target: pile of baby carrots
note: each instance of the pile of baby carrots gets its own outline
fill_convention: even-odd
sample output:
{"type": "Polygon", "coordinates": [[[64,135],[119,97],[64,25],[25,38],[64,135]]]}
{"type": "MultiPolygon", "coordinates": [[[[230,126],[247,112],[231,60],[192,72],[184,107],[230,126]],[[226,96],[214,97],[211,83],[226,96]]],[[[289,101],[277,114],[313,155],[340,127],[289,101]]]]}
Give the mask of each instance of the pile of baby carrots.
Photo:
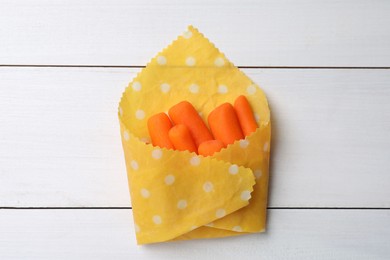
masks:
{"type": "Polygon", "coordinates": [[[147,123],[152,145],[182,151],[186,150],[192,152],[205,156],[210,156],[219,151],[228,145],[249,135],[256,130],[257,126],[251,107],[245,96],[241,95],[235,100],[234,105],[227,103],[220,105],[211,112],[208,117],[208,123],[210,131],[192,104],[184,100],[170,108],[168,112],[169,116],[164,113],[159,113],[154,115],[149,118],[147,123]]]}

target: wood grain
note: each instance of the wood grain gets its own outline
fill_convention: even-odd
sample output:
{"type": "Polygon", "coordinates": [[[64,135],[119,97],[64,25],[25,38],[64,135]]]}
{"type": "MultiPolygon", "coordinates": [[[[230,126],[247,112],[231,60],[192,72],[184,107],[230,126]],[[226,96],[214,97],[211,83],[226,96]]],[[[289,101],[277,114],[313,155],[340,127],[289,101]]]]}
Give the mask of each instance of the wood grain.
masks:
{"type": "Polygon", "coordinates": [[[55,1],[38,0],[34,1],[15,1],[7,0],[0,3],[0,64],[9,64],[90,65],[144,65],[159,51],[185,30],[188,24],[192,24],[197,27],[219,47],[236,65],[245,66],[348,66],[356,67],[385,66],[390,67],[390,15],[390,2],[357,0],[337,1],[284,0],[276,1],[267,0],[255,1],[246,0],[238,1],[225,0],[219,1],[193,0],[184,2],[180,0],[150,1],[103,0],[98,2],[85,0],[55,1]]]}
{"type": "Polygon", "coordinates": [[[0,7],[0,259],[355,259],[388,259],[390,254],[388,243],[390,239],[390,134],[390,1],[343,0],[321,1],[300,0],[218,1],[196,0],[131,0],[86,0],[50,1],[2,0],[0,7]],[[267,233],[221,239],[178,242],[139,247],[135,242],[132,213],[117,117],[117,106],[123,90],[135,74],[159,51],[186,29],[192,23],[237,65],[265,90],[271,107],[273,129],[270,194],[267,233]]]}
{"type": "MultiPolygon", "coordinates": [[[[47,68],[0,68],[0,184],[0,207],[130,207],[124,159],[121,146],[117,115],[118,102],[126,85],[139,70],[135,69],[47,68]]],[[[390,144],[390,105],[389,70],[271,70],[245,69],[245,73],[262,86],[268,96],[272,113],[273,129],[270,201],[270,207],[390,207],[390,174],[389,150],[390,144]]]]}
{"type": "Polygon", "coordinates": [[[241,236],[222,239],[198,240],[165,243],[146,246],[136,246],[131,210],[1,210],[0,215],[0,258],[5,259],[184,259],[238,259],[244,256],[248,259],[387,259],[390,251],[387,245],[390,238],[390,210],[379,210],[373,211],[363,210],[270,210],[267,233],[241,236]]]}

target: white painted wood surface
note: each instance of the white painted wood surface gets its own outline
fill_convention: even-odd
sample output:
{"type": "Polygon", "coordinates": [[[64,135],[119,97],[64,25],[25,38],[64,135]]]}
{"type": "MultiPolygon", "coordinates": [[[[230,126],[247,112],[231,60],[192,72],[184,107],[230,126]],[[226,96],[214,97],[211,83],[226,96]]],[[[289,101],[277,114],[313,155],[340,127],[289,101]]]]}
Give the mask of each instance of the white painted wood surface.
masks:
{"type": "MultiPolygon", "coordinates": [[[[117,106],[124,88],[139,69],[69,68],[0,68],[0,86],[8,86],[0,89],[0,122],[0,156],[1,168],[0,183],[4,184],[0,192],[0,206],[71,207],[95,206],[100,207],[122,207],[130,205],[117,116],[117,106]]],[[[388,132],[390,128],[390,70],[268,70],[246,69],[246,73],[263,87],[269,99],[273,120],[272,161],[270,207],[390,207],[390,163],[389,159],[390,136],[388,132]]]]}
{"type": "Polygon", "coordinates": [[[388,239],[390,235],[390,210],[377,210],[373,211],[363,210],[269,210],[268,229],[266,233],[241,236],[222,239],[198,240],[165,243],[145,246],[135,246],[135,240],[131,210],[4,210],[0,212],[0,256],[4,259],[242,259],[365,259],[388,259],[390,252],[388,245],[388,239]]]}
{"type": "Polygon", "coordinates": [[[0,6],[0,259],[235,259],[388,259],[390,255],[388,244],[390,237],[390,69],[390,45],[390,1],[345,0],[319,1],[302,0],[218,1],[195,0],[134,1],[116,0],[91,1],[3,0],[0,6]],[[104,66],[142,66],[190,24],[196,26],[222,50],[236,65],[257,68],[243,70],[266,91],[271,106],[273,122],[272,159],[268,227],[267,233],[224,239],[189,241],[138,247],[135,243],[131,209],[113,207],[130,207],[124,161],[120,141],[117,113],[119,99],[126,85],[140,69],[110,68],[104,66]],[[329,67],[329,69],[305,69],[301,67],[329,67]],[[360,67],[360,69],[335,69],[335,67],[360,67]],[[269,69],[275,67],[292,67],[292,69],[269,69]],[[97,68],[82,68],[81,65],[91,65],[97,68]],[[52,207],[63,207],[67,209],[56,210],[52,207]],[[89,207],[102,207],[96,211],[89,207]]]}
{"type": "Polygon", "coordinates": [[[236,65],[251,66],[390,66],[390,14],[390,1],[344,0],[321,1],[301,0],[296,1],[282,0],[253,1],[249,0],[234,1],[230,0],[217,1],[199,0],[184,1],[180,0],[149,1],[137,0],[104,0],[99,2],[88,0],[52,1],[42,0],[28,1],[2,0],[0,11],[0,64],[37,64],[106,65],[143,65],[190,24],[196,26],[218,46],[236,65]]]}

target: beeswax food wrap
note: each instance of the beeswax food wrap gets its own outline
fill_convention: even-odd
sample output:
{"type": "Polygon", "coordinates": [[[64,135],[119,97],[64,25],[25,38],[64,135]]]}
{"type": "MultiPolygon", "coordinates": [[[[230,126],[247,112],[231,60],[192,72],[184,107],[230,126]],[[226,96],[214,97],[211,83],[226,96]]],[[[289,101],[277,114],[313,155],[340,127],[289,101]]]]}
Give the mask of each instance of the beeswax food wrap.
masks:
{"type": "Polygon", "coordinates": [[[213,44],[194,28],[190,26],[187,31],[156,56],[150,62],[133,80],[125,90],[119,105],[119,119],[133,211],[136,236],[138,244],[144,244],[176,240],[221,237],[265,231],[268,184],[268,172],[271,128],[270,121],[270,113],[265,95],[261,89],[227,59],[213,44]],[[148,138],[147,119],[154,114],[167,111],[171,107],[181,101],[186,100],[193,104],[206,123],[207,117],[214,108],[225,102],[233,103],[239,95],[245,95],[250,103],[259,127],[254,133],[242,140],[238,141],[210,157],[204,157],[185,151],[169,150],[153,146],[148,138]]]}

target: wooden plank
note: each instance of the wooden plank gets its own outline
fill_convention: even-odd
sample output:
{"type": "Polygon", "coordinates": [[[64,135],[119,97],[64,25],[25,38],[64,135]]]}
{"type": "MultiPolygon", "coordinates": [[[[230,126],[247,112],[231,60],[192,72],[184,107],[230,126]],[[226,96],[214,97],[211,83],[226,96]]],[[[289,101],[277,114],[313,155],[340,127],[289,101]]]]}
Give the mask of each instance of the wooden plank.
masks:
{"type": "Polygon", "coordinates": [[[100,206],[108,205],[130,206],[124,158],[120,141],[119,122],[117,115],[117,108],[122,93],[135,72],[128,73],[128,70],[74,69],[9,69],[1,68],[0,87],[0,172],[0,196],[1,206],[100,206]]]}
{"type": "Polygon", "coordinates": [[[190,24],[196,26],[218,46],[236,65],[247,66],[390,66],[390,1],[380,1],[351,0],[343,1],[315,1],[305,0],[291,1],[287,0],[273,1],[268,0],[254,1],[247,0],[239,1],[224,0],[211,2],[204,0],[182,1],[178,0],[150,1],[135,0],[131,1],[121,0],[85,1],[73,0],[64,2],[40,0],[34,1],[17,1],[8,0],[0,2],[0,64],[136,65],[145,65],[149,59],[168,44],[190,24]]]}
{"type": "Polygon", "coordinates": [[[131,210],[1,210],[0,215],[0,258],[5,259],[161,259],[298,259],[388,259],[390,252],[388,245],[390,237],[390,211],[386,210],[270,210],[267,233],[248,235],[223,239],[197,240],[165,243],[146,246],[137,246],[135,240],[131,210]]]}
{"type": "MultiPolygon", "coordinates": [[[[0,68],[0,184],[0,206],[17,207],[79,207],[130,206],[124,160],[121,145],[117,114],[118,103],[125,86],[139,70],[135,69],[43,68],[0,68]]],[[[273,128],[270,203],[270,207],[390,207],[390,166],[388,148],[390,144],[389,130],[390,126],[390,70],[270,70],[248,69],[244,72],[262,86],[268,96],[272,112],[273,128]]]]}

